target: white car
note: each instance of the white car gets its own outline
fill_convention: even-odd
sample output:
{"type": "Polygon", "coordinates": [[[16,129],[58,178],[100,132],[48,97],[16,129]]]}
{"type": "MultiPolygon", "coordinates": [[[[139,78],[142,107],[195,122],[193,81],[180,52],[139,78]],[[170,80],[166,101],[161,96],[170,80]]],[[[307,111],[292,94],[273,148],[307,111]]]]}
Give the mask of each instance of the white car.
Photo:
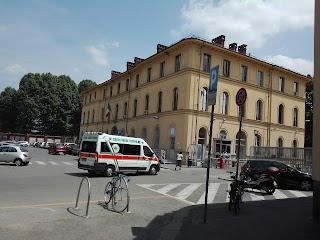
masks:
{"type": "Polygon", "coordinates": [[[18,141],[18,143],[22,146],[26,147],[29,146],[29,142],[27,141],[18,141]]]}

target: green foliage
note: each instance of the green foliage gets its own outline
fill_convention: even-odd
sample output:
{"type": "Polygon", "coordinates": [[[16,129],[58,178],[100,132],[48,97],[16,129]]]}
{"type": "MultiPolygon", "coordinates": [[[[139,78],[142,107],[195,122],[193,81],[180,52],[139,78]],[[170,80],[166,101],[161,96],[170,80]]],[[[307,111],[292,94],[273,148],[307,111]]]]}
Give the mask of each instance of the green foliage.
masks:
{"type": "Polygon", "coordinates": [[[7,131],[25,133],[29,133],[33,130],[38,130],[41,134],[56,135],[78,135],[80,127],[81,111],[82,102],[80,93],[80,86],[82,91],[91,86],[97,85],[92,80],[84,80],[78,85],[67,75],[55,76],[50,73],[43,74],[35,73],[28,73],[21,79],[18,91],[8,87],[0,96],[0,113],[1,131],[7,131]]]}
{"type": "Polygon", "coordinates": [[[96,83],[91,80],[85,79],[86,80],[82,80],[79,84],[78,86],[79,94],[80,94],[84,91],[94,86],[96,86],[96,83]]]}

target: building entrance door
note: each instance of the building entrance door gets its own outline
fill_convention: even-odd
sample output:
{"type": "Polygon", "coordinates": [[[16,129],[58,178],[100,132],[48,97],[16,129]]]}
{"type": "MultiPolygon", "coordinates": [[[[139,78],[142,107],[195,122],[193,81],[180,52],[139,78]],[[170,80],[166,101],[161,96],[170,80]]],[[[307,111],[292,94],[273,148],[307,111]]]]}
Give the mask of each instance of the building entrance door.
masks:
{"type": "Polygon", "coordinates": [[[174,156],[175,150],[175,139],[176,131],[175,127],[171,127],[170,130],[170,136],[169,143],[170,141],[169,157],[170,160],[175,160],[175,154],[174,156]]]}

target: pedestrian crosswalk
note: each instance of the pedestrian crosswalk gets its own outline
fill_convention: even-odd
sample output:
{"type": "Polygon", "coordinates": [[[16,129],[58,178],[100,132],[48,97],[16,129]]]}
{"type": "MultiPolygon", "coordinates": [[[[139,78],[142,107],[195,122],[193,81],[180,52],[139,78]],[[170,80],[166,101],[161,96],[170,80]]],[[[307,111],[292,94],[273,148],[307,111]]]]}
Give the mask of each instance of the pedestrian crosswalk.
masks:
{"type": "Polygon", "coordinates": [[[62,162],[58,161],[60,162],[50,161],[33,161],[29,162],[29,165],[51,165],[49,166],[54,165],[56,166],[61,165],[76,166],[77,164],[77,162],[72,162],[60,161],[62,162]]]}
{"type": "MultiPolygon", "coordinates": [[[[205,184],[201,183],[172,183],[170,184],[136,184],[141,187],[157,193],[172,197],[192,205],[205,204],[205,184]]],[[[243,201],[255,201],[272,200],[292,198],[296,198],[312,196],[314,192],[310,191],[288,190],[276,189],[272,195],[267,195],[264,191],[254,190],[249,189],[244,193],[243,197],[243,201]]],[[[228,192],[227,192],[229,184],[227,183],[210,183],[208,187],[208,203],[220,203],[229,201],[228,192]]]]}

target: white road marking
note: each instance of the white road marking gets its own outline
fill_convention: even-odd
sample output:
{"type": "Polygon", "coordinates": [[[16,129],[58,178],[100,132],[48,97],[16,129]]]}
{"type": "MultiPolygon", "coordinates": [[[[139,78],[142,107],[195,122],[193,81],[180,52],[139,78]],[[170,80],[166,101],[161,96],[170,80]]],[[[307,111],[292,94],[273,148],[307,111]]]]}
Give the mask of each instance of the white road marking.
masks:
{"type": "Polygon", "coordinates": [[[306,197],[308,196],[304,193],[300,191],[294,190],[290,190],[288,191],[294,195],[294,196],[299,197],[306,197]]]}
{"type": "Polygon", "coordinates": [[[58,163],[51,161],[47,161],[51,164],[54,165],[58,165],[58,163]]]}
{"type": "MultiPolygon", "coordinates": [[[[210,203],[212,202],[218,190],[220,183],[211,183],[208,188],[208,195],[207,202],[210,203]]],[[[205,192],[204,192],[198,201],[197,204],[204,204],[205,202],[205,192]]]]}
{"type": "Polygon", "coordinates": [[[164,194],[166,194],[166,193],[180,185],[181,184],[171,184],[167,185],[162,188],[157,190],[157,192],[164,194]]]}
{"type": "Polygon", "coordinates": [[[67,162],[61,162],[67,165],[75,165],[73,163],[67,162]]]}
{"type": "Polygon", "coordinates": [[[34,161],[37,163],[41,165],[45,165],[47,164],[41,161],[34,161]]]}
{"type": "Polygon", "coordinates": [[[285,199],[289,197],[287,196],[279,190],[277,188],[273,194],[273,196],[277,199],[285,199]]]}
{"type": "Polygon", "coordinates": [[[184,200],[190,195],[199,187],[203,184],[201,183],[194,183],[196,184],[192,184],[187,187],[181,191],[175,196],[178,198],[184,200]]]}
{"type": "Polygon", "coordinates": [[[260,193],[256,192],[258,193],[249,193],[249,195],[252,201],[258,201],[265,200],[264,196],[260,193]]]}

